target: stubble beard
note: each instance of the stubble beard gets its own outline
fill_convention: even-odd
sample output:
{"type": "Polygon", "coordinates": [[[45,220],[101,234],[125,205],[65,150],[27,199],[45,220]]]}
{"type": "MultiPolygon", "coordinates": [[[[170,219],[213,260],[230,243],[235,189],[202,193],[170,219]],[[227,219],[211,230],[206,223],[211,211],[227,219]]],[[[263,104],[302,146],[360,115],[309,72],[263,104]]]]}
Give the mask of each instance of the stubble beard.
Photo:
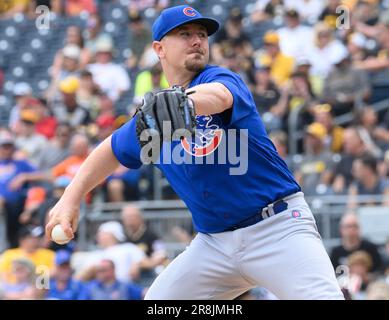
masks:
{"type": "Polygon", "coordinates": [[[188,71],[197,73],[204,69],[206,65],[208,59],[204,59],[206,58],[202,55],[198,53],[192,58],[190,58],[185,61],[185,67],[188,71]]]}

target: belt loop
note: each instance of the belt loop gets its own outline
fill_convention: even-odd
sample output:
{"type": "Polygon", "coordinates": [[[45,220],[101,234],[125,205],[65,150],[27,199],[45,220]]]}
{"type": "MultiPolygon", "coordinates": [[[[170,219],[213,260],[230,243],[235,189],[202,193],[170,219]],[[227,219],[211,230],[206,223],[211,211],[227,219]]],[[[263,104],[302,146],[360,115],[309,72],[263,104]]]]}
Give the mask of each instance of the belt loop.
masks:
{"type": "Polygon", "coordinates": [[[265,207],[262,211],[262,217],[264,220],[268,218],[269,217],[267,212],[267,208],[265,207]]]}
{"type": "Polygon", "coordinates": [[[274,204],[275,203],[272,203],[268,205],[267,209],[269,217],[274,215],[275,213],[273,208],[274,204]]]}

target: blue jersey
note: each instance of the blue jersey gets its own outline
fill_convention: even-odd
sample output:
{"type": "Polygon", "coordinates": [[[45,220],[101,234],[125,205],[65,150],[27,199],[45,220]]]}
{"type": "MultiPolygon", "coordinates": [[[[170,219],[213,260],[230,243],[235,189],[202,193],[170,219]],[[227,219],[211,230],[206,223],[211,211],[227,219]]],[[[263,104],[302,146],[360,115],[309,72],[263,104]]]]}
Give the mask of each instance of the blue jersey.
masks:
{"type": "MultiPolygon", "coordinates": [[[[205,83],[220,83],[227,87],[233,96],[233,107],[221,113],[196,117],[199,133],[193,141],[183,140],[179,142],[164,143],[160,158],[164,159],[167,152],[173,153],[178,151],[193,159],[192,163],[168,163],[161,161],[157,165],[164,174],[175,191],[186,204],[191,212],[196,230],[205,233],[212,233],[221,232],[256,214],[260,210],[276,200],[301,190],[287,166],[278,154],[266,131],[258,113],[250,91],[239,76],[227,69],[209,65],[192,80],[190,87],[205,83]],[[236,151],[246,150],[241,159],[241,163],[237,164],[236,158],[230,159],[229,154],[232,149],[236,151]],[[245,170],[239,174],[231,174],[231,169],[238,169],[239,165],[245,170]],[[214,163],[206,161],[208,157],[213,157],[214,163]],[[225,149],[224,156],[219,150],[225,149]]],[[[131,168],[137,168],[142,164],[140,160],[140,148],[136,135],[136,124],[134,118],[112,134],[112,148],[115,155],[122,164],[131,168]]]]}

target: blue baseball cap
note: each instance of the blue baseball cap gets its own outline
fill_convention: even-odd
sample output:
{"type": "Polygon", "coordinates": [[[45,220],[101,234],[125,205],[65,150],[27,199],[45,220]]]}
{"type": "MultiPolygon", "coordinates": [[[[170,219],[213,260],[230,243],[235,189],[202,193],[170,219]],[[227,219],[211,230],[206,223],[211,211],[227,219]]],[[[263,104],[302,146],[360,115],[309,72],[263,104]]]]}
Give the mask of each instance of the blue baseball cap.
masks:
{"type": "Polygon", "coordinates": [[[195,9],[187,5],[181,5],[179,6],[172,7],[163,10],[160,15],[154,23],[152,28],[153,36],[153,41],[160,41],[167,33],[176,28],[182,25],[190,23],[196,23],[204,26],[207,30],[209,36],[213,34],[218,30],[219,26],[219,22],[215,19],[204,17],[195,9]]]}
{"type": "Polygon", "coordinates": [[[61,265],[66,263],[70,263],[71,259],[71,255],[73,255],[67,250],[63,249],[56,251],[55,260],[55,264],[57,265],[61,265]]]}

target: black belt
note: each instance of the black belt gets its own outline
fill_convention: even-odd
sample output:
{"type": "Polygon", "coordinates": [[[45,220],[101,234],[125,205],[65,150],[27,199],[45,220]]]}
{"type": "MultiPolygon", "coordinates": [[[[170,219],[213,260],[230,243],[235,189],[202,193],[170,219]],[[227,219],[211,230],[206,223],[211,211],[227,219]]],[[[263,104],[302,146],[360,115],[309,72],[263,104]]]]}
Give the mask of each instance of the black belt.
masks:
{"type": "MultiPolygon", "coordinates": [[[[231,231],[250,226],[262,221],[266,218],[267,218],[271,216],[267,211],[269,210],[260,210],[257,214],[233,226],[226,229],[225,231],[231,231]]],[[[288,207],[288,203],[281,199],[272,204],[274,215],[286,210],[288,207]]],[[[269,206],[265,208],[268,208],[272,205],[269,205],[269,206]]]]}

